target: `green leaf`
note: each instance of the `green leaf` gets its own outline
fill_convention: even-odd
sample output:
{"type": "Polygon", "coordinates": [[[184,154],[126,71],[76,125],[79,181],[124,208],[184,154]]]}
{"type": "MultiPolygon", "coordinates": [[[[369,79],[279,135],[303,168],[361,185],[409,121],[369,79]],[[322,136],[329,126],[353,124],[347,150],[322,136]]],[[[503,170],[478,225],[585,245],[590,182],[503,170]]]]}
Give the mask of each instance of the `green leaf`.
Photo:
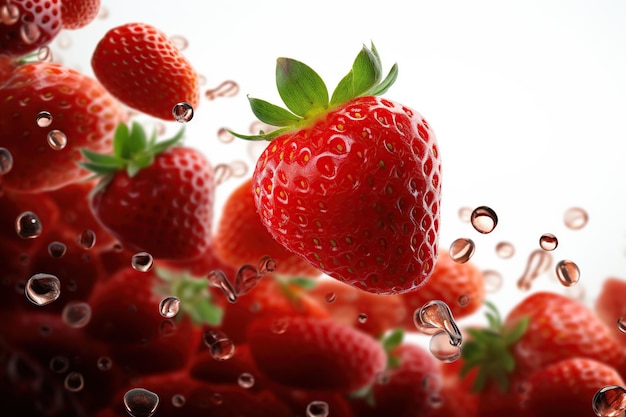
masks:
{"type": "Polygon", "coordinates": [[[130,155],[126,145],[127,143],[126,139],[129,135],[129,129],[127,125],[123,122],[118,124],[114,133],[113,144],[113,153],[118,157],[123,159],[127,159],[130,155]]]}
{"type": "Polygon", "coordinates": [[[240,134],[230,130],[226,130],[231,134],[236,137],[242,139],[254,141],[270,141],[279,136],[292,130],[289,126],[284,128],[278,129],[268,133],[264,133],[255,135],[246,135],[240,134]]]}
{"type": "Polygon", "coordinates": [[[520,339],[524,334],[527,330],[530,322],[530,317],[523,317],[513,328],[513,329],[508,332],[504,334],[504,344],[508,345],[512,344],[520,339]]]}
{"type": "Polygon", "coordinates": [[[96,153],[87,149],[81,149],[80,151],[83,156],[91,163],[99,165],[116,167],[118,168],[124,165],[124,160],[114,155],[96,153]]]}
{"type": "Polygon", "coordinates": [[[185,129],[183,126],[176,134],[176,135],[169,139],[159,142],[155,143],[150,150],[152,154],[156,155],[177,144],[182,140],[184,133],[185,129]]]}
{"type": "Polygon", "coordinates": [[[295,277],[293,278],[289,278],[285,283],[289,285],[292,285],[305,290],[309,290],[315,288],[317,285],[317,280],[309,278],[299,277],[295,277]]]}
{"type": "Polygon", "coordinates": [[[146,135],[145,131],[141,125],[137,122],[133,122],[131,128],[130,133],[127,138],[125,149],[129,154],[126,158],[129,158],[138,153],[142,152],[146,150],[148,141],[146,135]]]}
{"type": "Polygon", "coordinates": [[[404,338],[404,333],[403,329],[394,329],[385,336],[382,341],[382,346],[385,351],[388,352],[399,346],[402,342],[404,338]]]}
{"type": "Polygon", "coordinates": [[[192,320],[197,324],[206,324],[214,326],[217,326],[221,324],[223,318],[224,312],[222,308],[213,304],[207,299],[202,299],[195,302],[192,309],[188,312],[192,320]]]}
{"type": "Polygon", "coordinates": [[[264,100],[252,98],[249,97],[251,108],[255,116],[261,121],[272,126],[292,126],[301,120],[301,118],[286,110],[280,107],[270,103],[264,100]]]}
{"type": "Polygon", "coordinates": [[[366,92],[366,95],[379,96],[387,92],[390,87],[394,84],[397,79],[398,75],[398,68],[397,64],[394,64],[391,69],[386,78],[380,83],[376,85],[366,92]]]}
{"type": "Polygon", "coordinates": [[[379,57],[366,47],[364,46],[356,58],[350,71],[339,83],[333,92],[330,104],[335,105],[343,103],[362,95],[378,83],[382,77],[382,70],[379,57]]]}
{"type": "Polygon", "coordinates": [[[328,104],[329,100],[327,87],[319,75],[311,68],[305,64],[296,60],[288,58],[280,58],[277,60],[276,73],[276,82],[279,94],[287,107],[290,110],[296,115],[304,117],[313,110],[326,108],[328,104]]]}
{"type": "Polygon", "coordinates": [[[113,173],[119,170],[119,168],[115,166],[110,166],[87,162],[78,162],[78,165],[83,168],[94,173],[98,176],[102,176],[113,173]]]}

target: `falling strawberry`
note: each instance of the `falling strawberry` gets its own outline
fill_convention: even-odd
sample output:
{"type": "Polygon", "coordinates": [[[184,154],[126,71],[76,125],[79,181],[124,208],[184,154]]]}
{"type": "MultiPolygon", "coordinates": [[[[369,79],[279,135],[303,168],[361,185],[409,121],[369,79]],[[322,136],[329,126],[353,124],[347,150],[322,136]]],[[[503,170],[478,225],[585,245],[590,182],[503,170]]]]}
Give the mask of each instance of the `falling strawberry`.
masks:
{"type": "Polygon", "coordinates": [[[81,165],[103,177],[92,196],[91,207],[96,217],[109,232],[119,239],[123,246],[150,253],[154,258],[180,260],[191,259],[201,256],[208,248],[211,241],[211,226],[213,209],[214,185],[213,169],[206,158],[200,151],[182,146],[174,146],[180,141],[183,131],[170,140],[156,142],[156,134],[149,139],[140,125],[135,122],[130,130],[125,124],[120,124],[115,133],[113,155],[103,155],[84,150],[84,155],[90,161],[81,165]]]}
{"type": "Polygon", "coordinates": [[[18,57],[35,51],[51,42],[58,34],[62,28],[61,0],[11,0],[0,5],[0,12],[2,16],[0,20],[0,54],[18,57]]]}
{"type": "Polygon", "coordinates": [[[101,0],[61,0],[62,22],[63,28],[72,30],[81,28],[85,26],[95,19],[100,9],[101,0]]]}
{"type": "Polygon", "coordinates": [[[289,111],[257,98],[250,98],[251,109],[261,122],[281,128],[270,133],[253,136],[237,135],[247,139],[272,140],[258,160],[253,177],[256,205],[264,224],[276,240],[288,249],[302,256],[318,269],[341,281],[370,292],[382,294],[401,293],[417,289],[427,281],[433,270],[436,259],[440,213],[441,161],[434,133],[421,115],[405,106],[377,96],[389,88],[397,76],[397,66],[382,81],[381,64],[376,48],[364,47],[355,60],[351,71],[342,79],[330,98],[325,84],[310,67],[294,59],[278,58],[276,71],[278,91],[289,111]]]}
{"type": "Polygon", "coordinates": [[[96,78],[117,98],[130,107],[158,118],[169,120],[173,120],[172,110],[177,103],[185,102],[195,109],[199,102],[199,84],[198,75],[190,63],[168,37],[156,28],[144,23],[130,23],[109,30],[96,46],[91,63],[96,78]]]}

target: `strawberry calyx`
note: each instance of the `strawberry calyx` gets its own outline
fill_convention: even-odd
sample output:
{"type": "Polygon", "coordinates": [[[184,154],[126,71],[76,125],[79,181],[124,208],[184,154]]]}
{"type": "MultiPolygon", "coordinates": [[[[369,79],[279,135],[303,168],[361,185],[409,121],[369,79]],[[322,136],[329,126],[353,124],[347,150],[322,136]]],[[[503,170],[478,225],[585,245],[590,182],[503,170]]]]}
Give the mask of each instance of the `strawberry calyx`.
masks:
{"type": "Polygon", "coordinates": [[[279,94],[287,109],[260,99],[248,97],[253,113],[262,123],[279,128],[268,133],[261,132],[257,135],[244,135],[230,131],[234,136],[249,140],[271,140],[282,134],[310,126],[329,111],[357,97],[381,95],[387,91],[397,78],[398,72],[397,64],[394,64],[387,76],[383,80],[381,60],[373,42],[370,49],[364,45],[354,61],[351,70],[340,81],[330,97],[326,85],[320,76],[309,66],[299,61],[289,58],[278,58],[276,68],[276,83],[279,94]]]}
{"type": "Polygon", "coordinates": [[[464,364],[460,372],[461,377],[466,376],[475,367],[478,371],[472,387],[472,392],[481,392],[489,382],[493,382],[503,392],[507,392],[509,387],[509,378],[516,368],[515,360],[511,352],[512,345],[516,343],[524,334],[528,328],[529,320],[528,316],[521,320],[511,329],[505,328],[501,315],[493,303],[485,301],[487,309],[486,316],[489,326],[480,329],[474,328],[466,329],[471,338],[463,344],[461,354],[464,364]]]}
{"type": "Polygon", "coordinates": [[[184,128],[178,131],[175,136],[169,139],[157,142],[156,132],[155,130],[149,138],[141,125],[137,122],[133,122],[130,128],[124,123],[120,123],[114,132],[113,145],[113,154],[101,154],[85,149],[80,150],[87,162],[79,162],[80,166],[94,173],[96,177],[108,177],[120,170],[125,170],[129,177],[133,177],[142,169],[152,164],[155,156],[179,143],[183,136],[184,128]]]}

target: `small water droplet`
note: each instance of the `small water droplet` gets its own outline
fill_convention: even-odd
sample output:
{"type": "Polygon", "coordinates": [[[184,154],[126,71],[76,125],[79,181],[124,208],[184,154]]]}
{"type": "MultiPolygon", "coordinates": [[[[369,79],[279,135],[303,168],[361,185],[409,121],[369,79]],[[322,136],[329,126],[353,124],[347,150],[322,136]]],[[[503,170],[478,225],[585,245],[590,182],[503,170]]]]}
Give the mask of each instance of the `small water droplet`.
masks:
{"type": "Polygon", "coordinates": [[[432,336],[429,344],[429,348],[432,354],[439,360],[445,363],[449,363],[454,361],[460,357],[461,351],[460,346],[452,344],[448,335],[445,331],[440,331],[432,336]]]}
{"type": "Polygon", "coordinates": [[[78,301],[69,301],[64,307],[62,314],[62,318],[65,323],[69,326],[73,328],[80,328],[86,326],[89,322],[91,318],[92,313],[90,305],[84,302],[78,301]]]}
{"type": "Polygon", "coordinates": [[[53,241],[48,246],[48,252],[51,257],[55,258],[59,258],[63,257],[67,250],[67,249],[66,245],[61,242],[53,241]]]}
{"type": "Polygon", "coordinates": [[[25,44],[30,45],[36,42],[40,38],[41,34],[41,30],[37,24],[33,22],[23,21],[20,27],[20,38],[25,44]]]}
{"type": "Polygon", "coordinates": [[[475,246],[474,242],[470,239],[466,238],[459,238],[452,242],[449,250],[449,254],[452,260],[457,263],[465,263],[470,260],[473,255],[475,251],[475,246]]]}
{"type": "Polygon", "coordinates": [[[263,275],[275,271],[277,267],[277,264],[275,260],[269,256],[264,256],[260,261],[258,267],[258,273],[263,275]]]}
{"type": "Polygon", "coordinates": [[[159,327],[159,334],[163,337],[165,337],[174,334],[176,331],[176,325],[174,321],[169,319],[162,321],[159,327]]]}
{"type": "Polygon", "coordinates": [[[598,390],[595,394],[592,400],[592,408],[596,415],[602,417],[619,417],[626,409],[626,390],[622,387],[614,385],[609,385],[598,390]]]}
{"type": "Polygon", "coordinates": [[[469,207],[461,207],[458,211],[458,215],[460,220],[465,223],[470,223],[473,210],[469,207]]]}
{"type": "Polygon", "coordinates": [[[214,166],[214,180],[216,185],[220,185],[222,184],[232,177],[232,170],[229,164],[220,163],[214,166]]]}
{"type": "Polygon", "coordinates": [[[156,412],[159,402],[159,398],[157,394],[146,389],[140,388],[134,388],[125,393],[123,400],[126,411],[133,417],[150,417],[156,412]]]}
{"type": "Polygon", "coordinates": [[[583,209],[579,207],[574,207],[567,209],[564,215],[564,222],[566,226],[570,229],[574,230],[578,230],[582,228],[587,224],[588,220],[588,216],[587,212],[583,209]]]}
{"type": "Polygon", "coordinates": [[[498,291],[502,286],[503,279],[501,274],[494,270],[483,270],[483,276],[485,287],[485,291],[488,293],[493,293],[498,291]]]}
{"type": "Polygon", "coordinates": [[[77,392],[81,391],[84,387],[84,378],[82,374],[78,372],[70,372],[66,377],[64,381],[64,386],[68,391],[73,392],[77,392]]]}
{"type": "Polygon", "coordinates": [[[257,271],[255,267],[251,265],[246,264],[241,266],[237,272],[235,279],[235,291],[238,296],[244,295],[253,289],[257,285],[259,281],[262,277],[257,271]]]}
{"type": "Polygon", "coordinates": [[[336,301],[336,293],[333,292],[329,292],[325,294],[325,298],[326,302],[330,303],[334,303],[332,302],[336,301]]]}
{"type": "Polygon", "coordinates": [[[617,319],[617,327],[619,331],[626,334],[626,315],[623,315],[617,319]]]}
{"type": "Polygon", "coordinates": [[[181,123],[186,123],[192,120],[194,113],[193,107],[189,103],[185,102],[181,102],[174,105],[172,110],[172,114],[175,120],[181,123]]]}
{"type": "Polygon", "coordinates": [[[426,328],[442,330],[446,332],[450,343],[454,346],[460,346],[462,342],[462,335],[454,319],[451,311],[449,307],[445,302],[438,300],[431,300],[418,309],[414,313],[414,323],[418,329],[426,328]]]}
{"type": "Polygon", "coordinates": [[[217,330],[209,330],[204,333],[203,338],[204,344],[210,349],[211,355],[214,359],[221,361],[231,359],[235,352],[235,344],[228,337],[225,333],[217,330]]]}
{"type": "Polygon", "coordinates": [[[133,255],[131,259],[131,264],[134,269],[140,272],[147,272],[151,270],[154,264],[154,260],[151,254],[144,252],[138,252],[133,255]]]}
{"type": "Polygon", "coordinates": [[[42,111],[37,114],[36,119],[36,123],[38,127],[48,127],[52,124],[53,118],[53,117],[50,112],[46,111],[42,111]]]}
{"type": "Polygon", "coordinates": [[[67,144],[67,137],[62,131],[55,129],[48,132],[47,136],[47,140],[50,147],[54,150],[61,150],[65,148],[67,144]]]}
{"type": "MultiPolygon", "coordinates": [[[[37,60],[41,62],[52,62],[53,58],[50,48],[46,45],[40,47],[37,53],[37,60]]],[[[41,126],[39,127],[43,127],[45,126],[41,126]]]]}
{"type": "Polygon", "coordinates": [[[209,100],[213,100],[220,97],[233,97],[237,95],[239,91],[239,85],[234,81],[230,80],[226,80],[219,85],[215,88],[211,89],[205,91],[205,97],[209,100]]]}
{"type": "Polygon", "coordinates": [[[55,356],[54,357],[50,359],[49,366],[50,370],[56,373],[62,373],[66,372],[69,368],[70,363],[68,358],[64,356],[55,356]]]}
{"type": "Polygon", "coordinates": [[[225,143],[230,143],[234,141],[235,137],[235,136],[230,133],[228,128],[222,127],[218,129],[217,133],[217,137],[220,142],[225,143]]]}
{"type": "Polygon", "coordinates": [[[557,237],[553,234],[549,233],[546,233],[541,236],[539,240],[539,244],[541,248],[547,251],[552,251],[556,249],[558,245],[558,241],[557,237]]]}
{"type": "Polygon", "coordinates": [[[166,318],[171,318],[175,317],[178,313],[180,309],[180,299],[174,296],[169,296],[162,299],[159,306],[160,315],[166,318]]]}
{"type": "Polygon", "coordinates": [[[177,49],[181,51],[185,50],[188,46],[189,42],[188,41],[184,36],[180,35],[174,35],[169,38],[172,43],[174,44],[177,49]]]}
{"type": "Polygon", "coordinates": [[[473,210],[470,218],[472,226],[480,233],[485,234],[491,233],[495,228],[497,226],[498,220],[497,216],[494,210],[489,207],[485,206],[480,206],[473,210]]]}
{"type": "Polygon", "coordinates": [[[515,248],[513,244],[509,242],[500,242],[496,245],[495,249],[497,256],[498,256],[503,259],[508,259],[512,257],[515,253],[515,248]]]}
{"type": "Polygon", "coordinates": [[[65,31],[61,31],[57,36],[55,39],[56,43],[60,49],[69,49],[71,46],[73,42],[71,36],[67,33],[65,31]]]}
{"type": "Polygon", "coordinates": [[[13,158],[11,153],[8,149],[1,147],[0,148],[0,175],[6,175],[12,169],[13,165],[13,158]]]}
{"type": "Polygon", "coordinates": [[[223,402],[223,396],[219,393],[212,393],[211,398],[211,402],[215,405],[221,405],[223,402]]]}
{"type": "Polygon", "coordinates": [[[102,6],[101,6],[97,15],[97,18],[100,19],[107,19],[109,16],[109,11],[106,7],[102,6]]]}
{"type": "Polygon", "coordinates": [[[86,229],[78,236],[77,241],[82,248],[87,250],[93,248],[96,242],[96,235],[94,231],[89,229],[86,229]]]}
{"type": "Polygon", "coordinates": [[[110,357],[106,356],[100,356],[97,360],[96,364],[98,369],[102,371],[108,371],[112,369],[113,363],[112,359],[110,357]]]}
{"type": "Polygon", "coordinates": [[[459,306],[464,307],[468,305],[470,301],[470,297],[467,295],[461,295],[460,297],[459,295],[458,302],[459,306]]]}
{"type": "Polygon", "coordinates": [[[246,389],[252,388],[254,386],[255,382],[254,376],[250,373],[244,372],[238,378],[238,385],[243,388],[246,389]]]}
{"type": "Polygon", "coordinates": [[[556,274],[559,281],[563,286],[569,287],[577,284],[580,278],[580,271],[576,263],[572,261],[568,260],[562,260],[557,263],[556,268],[556,274]]]}
{"type": "Polygon", "coordinates": [[[176,394],[172,396],[172,405],[177,408],[180,408],[184,406],[186,402],[186,399],[184,395],[180,394],[176,394]]]}
{"type": "Polygon", "coordinates": [[[213,270],[206,276],[210,286],[220,289],[226,296],[228,301],[232,303],[236,302],[237,298],[237,294],[235,290],[226,276],[221,270],[213,270]]]}
{"type": "Polygon", "coordinates": [[[323,401],[312,401],[307,405],[306,412],[306,417],[328,417],[330,414],[329,406],[327,402],[323,401]]]}
{"type": "Polygon", "coordinates": [[[232,161],[229,165],[230,167],[231,177],[237,178],[241,178],[247,175],[249,170],[248,166],[244,161],[240,160],[234,160],[236,161],[232,161]]]}
{"type": "Polygon", "coordinates": [[[365,324],[367,322],[368,318],[367,314],[363,313],[359,313],[361,314],[358,314],[358,318],[357,319],[360,324],[365,324]]]}
{"type": "Polygon", "coordinates": [[[530,289],[533,280],[546,271],[547,271],[552,263],[552,257],[550,253],[538,248],[530,254],[527,262],[525,270],[522,275],[518,280],[517,284],[518,288],[525,291],[530,289]]]}
{"type": "Polygon", "coordinates": [[[10,26],[14,24],[19,20],[20,16],[20,10],[18,6],[14,4],[9,3],[0,7],[0,22],[6,24],[4,25],[10,26]]]}
{"type": "Polygon", "coordinates": [[[60,281],[56,276],[44,273],[39,273],[30,277],[27,282],[25,288],[25,293],[28,300],[34,304],[40,306],[46,305],[58,299],[60,295],[60,281]]]}
{"type": "Polygon", "coordinates": [[[270,330],[275,334],[284,334],[287,330],[289,326],[289,319],[286,317],[282,318],[279,318],[273,321],[271,325],[270,330]]]}
{"type": "Polygon", "coordinates": [[[41,235],[43,228],[41,223],[38,217],[35,213],[30,211],[27,211],[20,214],[16,219],[15,225],[18,236],[24,239],[30,239],[35,238],[41,235]]]}

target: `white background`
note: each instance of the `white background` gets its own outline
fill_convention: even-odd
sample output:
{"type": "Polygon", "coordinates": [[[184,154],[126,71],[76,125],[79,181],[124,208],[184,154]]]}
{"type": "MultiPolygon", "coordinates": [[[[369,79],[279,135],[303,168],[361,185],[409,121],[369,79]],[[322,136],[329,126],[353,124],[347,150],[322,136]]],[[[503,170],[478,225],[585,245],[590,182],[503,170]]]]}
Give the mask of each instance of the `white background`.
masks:
{"type": "MultiPolygon", "coordinates": [[[[538,247],[539,235],[550,231],[560,239],[553,260],[570,259],[579,264],[586,303],[591,303],[606,276],[626,277],[626,152],[622,143],[626,137],[626,7],[624,0],[435,1],[361,0],[278,1],[274,0],[187,1],[175,3],[170,0],[102,0],[108,16],[79,31],[61,33],[52,50],[66,64],[90,73],[90,53],[104,33],[114,26],[133,21],[149,22],[170,36],[184,36],[189,43],[184,53],[206,80],[203,90],[213,88],[226,80],[235,80],[241,88],[238,96],[202,101],[188,127],[187,144],[202,148],[214,164],[243,160],[253,163],[247,142],[221,143],[217,138],[218,128],[226,126],[244,133],[254,118],[248,107],[246,94],[279,102],[274,82],[275,59],[282,55],[306,62],[318,71],[332,89],[348,70],[361,45],[374,40],[386,70],[395,62],[399,63],[399,79],[385,96],[422,112],[437,134],[443,161],[443,189],[441,245],[447,248],[456,237],[471,237],[478,246],[473,261],[482,268],[499,270],[505,279],[503,289],[489,297],[505,311],[525,295],[515,287],[530,252],[538,247]],[[491,235],[480,235],[458,217],[459,208],[489,205],[499,214],[499,224],[491,235]],[[579,231],[568,230],[563,223],[563,213],[571,206],[581,206],[589,212],[589,224],[579,231]],[[515,244],[516,254],[508,260],[496,256],[495,245],[503,240],[515,244]]],[[[533,288],[561,289],[551,272],[538,278],[533,288]]],[[[232,180],[218,188],[218,207],[240,180],[232,180]]],[[[174,121],[167,127],[177,129],[174,121]]]]}

